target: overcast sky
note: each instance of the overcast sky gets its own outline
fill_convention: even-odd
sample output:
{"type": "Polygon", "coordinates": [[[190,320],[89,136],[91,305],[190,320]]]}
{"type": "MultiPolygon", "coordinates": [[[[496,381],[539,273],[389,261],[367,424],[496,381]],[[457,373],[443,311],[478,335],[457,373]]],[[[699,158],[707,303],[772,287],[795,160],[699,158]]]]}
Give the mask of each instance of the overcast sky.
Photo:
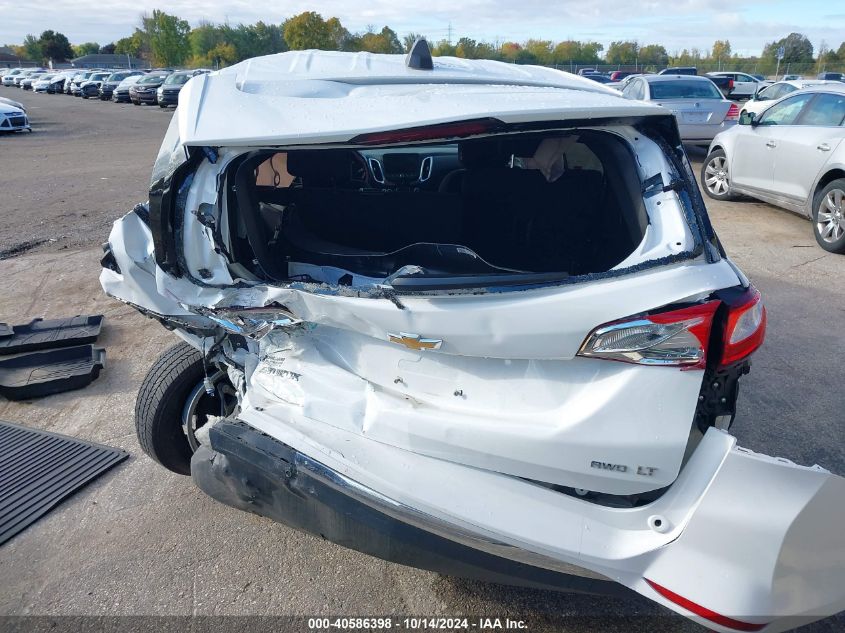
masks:
{"type": "Polygon", "coordinates": [[[369,24],[378,29],[388,24],[401,36],[411,31],[424,34],[435,41],[446,37],[451,22],[453,39],[465,35],[482,41],[524,40],[529,38],[595,40],[605,44],[618,39],[637,39],[641,44],[662,43],[670,53],[686,48],[709,49],[715,39],[730,39],[734,51],[746,55],[759,54],[764,44],[794,31],[805,33],[817,49],[822,39],[835,48],[845,39],[845,4],[830,0],[446,0],[403,2],[399,0],[370,0],[352,3],[347,0],[285,1],[231,0],[218,4],[197,0],[59,0],[0,0],[0,43],[20,43],[27,33],[38,34],[49,28],[63,32],[74,43],[93,41],[104,44],[132,33],[141,12],[161,8],[188,20],[193,26],[201,19],[234,24],[262,21],[276,23],[305,10],[316,10],[326,18],[336,15],[350,31],[364,31],[369,24]]]}

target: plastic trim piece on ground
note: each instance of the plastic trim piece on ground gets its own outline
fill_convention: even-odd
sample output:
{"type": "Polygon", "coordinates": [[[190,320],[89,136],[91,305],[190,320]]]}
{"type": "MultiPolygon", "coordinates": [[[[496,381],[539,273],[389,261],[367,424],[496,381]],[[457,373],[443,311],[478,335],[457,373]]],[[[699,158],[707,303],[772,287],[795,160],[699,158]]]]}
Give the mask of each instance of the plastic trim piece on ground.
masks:
{"type": "Polygon", "coordinates": [[[105,349],[90,345],[76,346],[20,355],[0,360],[0,394],[11,400],[24,400],[85,387],[98,377],[100,370],[105,366],[105,349]]]}
{"type": "Polygon", "coordinates": [[[59,319],[34,319],[27,324],[11,326],[0,322],[0,355],[7,355],[39,350],[74,346],[92,343],[99,337],[104,315],[80,315],[74,317],[59,319]]]}

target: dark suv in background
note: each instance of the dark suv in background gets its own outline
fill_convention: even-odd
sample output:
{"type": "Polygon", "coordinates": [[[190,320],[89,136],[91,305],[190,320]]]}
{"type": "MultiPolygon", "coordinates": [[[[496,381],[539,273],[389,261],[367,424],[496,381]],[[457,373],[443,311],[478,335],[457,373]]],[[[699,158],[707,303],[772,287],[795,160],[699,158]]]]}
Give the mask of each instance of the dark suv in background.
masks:
{"type": "Polygon", "coordinates": [[[139,70],[126,70],[112,73],[101,85],[99,91],[99,98],[102,100],[108,100],[112,98],[114,91],[123,79],[132,76],[145,74],[139,70]]]}
{"type": "Polygon", "coordinates": [[[157,103],[157,89],[163,84],[169,73],[152,72],[140,80],[130,88],[129,95],[130,101],[135,105],[139,105],[143,104],[154,105],[157,103]]]}

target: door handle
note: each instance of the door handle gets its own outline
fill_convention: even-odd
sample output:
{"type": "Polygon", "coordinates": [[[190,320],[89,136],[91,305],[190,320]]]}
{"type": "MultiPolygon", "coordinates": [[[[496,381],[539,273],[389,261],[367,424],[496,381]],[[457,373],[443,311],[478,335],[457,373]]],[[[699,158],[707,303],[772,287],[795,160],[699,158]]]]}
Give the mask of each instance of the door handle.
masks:
{"type": "Polygon", "coordinates": [[[778,145],[773,141],[768,141],[766,144],[767,147],[772,148],[776,147],[778,145]]]}
{"type": "Polygon", "coordinates": [[[818,150],[826,152],[831,150],[830,146],[826,143],[822,143],[817,146],[818,150]]]}

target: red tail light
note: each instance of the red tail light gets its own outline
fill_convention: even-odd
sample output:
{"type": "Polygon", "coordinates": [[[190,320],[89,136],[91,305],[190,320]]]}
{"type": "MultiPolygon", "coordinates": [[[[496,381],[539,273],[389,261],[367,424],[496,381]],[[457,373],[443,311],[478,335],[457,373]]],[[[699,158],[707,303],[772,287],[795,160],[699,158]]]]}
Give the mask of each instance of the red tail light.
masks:
{"type": "Polygon", "coordinates": [[[645,581],[660,595],[664,598],[690,612],[717,625],[734,630],[748,632],[754,632],[762,630],[769,623],[752,623],[739,620],[720,614],[679,595],[664,587],[646,578],[645,581]]]}
{"type": "Polygon", "coordinates": [[[739,118],[740,110],[736,103],[732,103],[729,108],[726,114],[724,119],[725,121],[734,120],[738,120],[739,118]]]}
{"type": "Polygon", "coordinates": [[[767,317],[760,293],[751,285],[743,294],[731,303],[726,302],[729,309],[726,326],[723,337],[723,345],[720,366],[727,366],[748,357],[763,344],[765,336],[767,317]]]}
{"type": "Polygon", "coordinates": [[[361,134],[351,139],[350,143],[361,145],[383,145],[455,138],[460,138],[490,133],[494,131],[502,125],[500,120],[492,118],[485,118],[466,121],[403,129],[361,134]]]}
{"type": "Polygon", "coordinates": [[[721,302],[715,300],[706,303],[662,313],[627,319],[602,325],[591,332],[578,352],[579,356],[606,359],[644,365],[679,366],[688,369],[704,368],[706,364],[706,353],[714,315],[721,302]]]}

